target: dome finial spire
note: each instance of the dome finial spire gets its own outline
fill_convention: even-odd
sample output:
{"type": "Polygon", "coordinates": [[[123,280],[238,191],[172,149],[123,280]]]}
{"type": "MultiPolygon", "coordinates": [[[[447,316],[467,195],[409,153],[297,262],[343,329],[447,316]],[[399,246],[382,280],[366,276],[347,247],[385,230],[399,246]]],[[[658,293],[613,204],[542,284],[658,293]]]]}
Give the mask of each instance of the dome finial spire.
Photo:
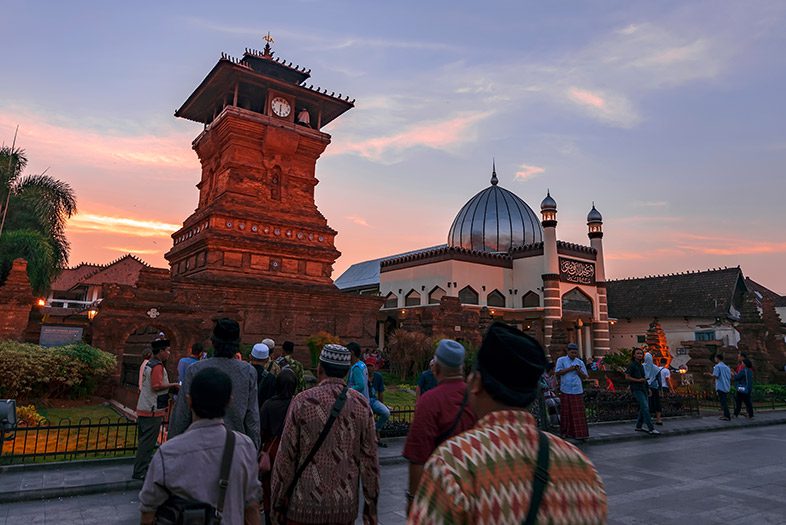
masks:
{"type": "Polygon", "coordinates": [[[492,172],[491,183],[494,187],[498,184],[498,180],[496,172],[495,164],[495,160],[493,157],[492,162],[492,172]]]}

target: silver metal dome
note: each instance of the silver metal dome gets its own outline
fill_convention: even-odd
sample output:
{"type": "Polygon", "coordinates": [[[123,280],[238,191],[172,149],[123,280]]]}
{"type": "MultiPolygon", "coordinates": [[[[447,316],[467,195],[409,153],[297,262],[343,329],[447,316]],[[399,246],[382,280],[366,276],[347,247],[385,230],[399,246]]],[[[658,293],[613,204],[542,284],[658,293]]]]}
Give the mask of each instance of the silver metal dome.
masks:
{"type": "Polygon", "coordinates": [[[587,218],[587,222],[589,223],[602,222],[602,216],[599,211],[595,208],[594,204],[593,202],[592,208],[588,214],[587,218]]]}
{"type": "Polygon", "coordinates": [[[475,251],[492,252],[508,252],[511,248],[543,241],[543,231],[538,217],[526,203],[512,192],[498,186],[496,174],[493,172],[492,185],[478,193],[463,206],[452,223],[448,236],[448,245],[475,251]]]}
{"type": "Polygon", "coordinates": [[[555,200],[550,196],[550,192],[547,191],[547,196],[543,200],[541,204],[541,211],[553,210],[557,210],[557,204],[555,200]]]}

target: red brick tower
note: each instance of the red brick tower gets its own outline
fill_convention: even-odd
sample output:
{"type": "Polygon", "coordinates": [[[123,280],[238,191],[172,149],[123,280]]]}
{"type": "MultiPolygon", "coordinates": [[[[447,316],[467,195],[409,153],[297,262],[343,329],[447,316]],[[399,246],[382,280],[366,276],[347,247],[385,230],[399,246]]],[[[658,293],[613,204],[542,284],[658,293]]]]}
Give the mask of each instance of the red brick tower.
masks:
{"type": "Polygon", "coordinates": [[[205,129],[192,143],[202,165],[198,208],[173,235],[174,246],[165,256],[170,264],[172,276],[193,279],[251,278],[270,281],[331,285],[332,265],[340,254],[333,245],[336,233],[316,207],[314,197],[316,161],[330,142],[330,136],[320,129],[352,107],[355,101],[305,84],[311,72],[274,57],[269,44],[273,40],[266,37],[267,43],[263,52],[247,49],[240,60],[224,55],[174,116],[204,123],[205,129]]]}

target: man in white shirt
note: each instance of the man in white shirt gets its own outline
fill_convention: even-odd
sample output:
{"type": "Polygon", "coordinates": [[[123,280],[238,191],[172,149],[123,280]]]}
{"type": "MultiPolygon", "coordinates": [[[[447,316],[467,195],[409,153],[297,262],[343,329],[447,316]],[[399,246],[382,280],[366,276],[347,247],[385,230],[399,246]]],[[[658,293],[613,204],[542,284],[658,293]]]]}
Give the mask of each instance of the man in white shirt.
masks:
{"type": "Polygon", "coordinates": [[[730,421],[730,413],[728,405],[728,396],[731,385],[731,370],[724,362],[724,355],[716,352],[715,359],[716,364],[711,373],[705,373],[705,375],[715,378],[716,389],[723,415],[720,418],[721,420],[730,421]]]}
{"type": "Polygon", "coordinates": [[[671,393],[673,389],[670,378],[671,373],[667,365],[669,361],[665,358],[661,358],[660,361],[661,368],[660,372],[661,378],[661,388],[664,394],[671,393]]]}
{"type": "Polygon", "coordinates": [[[589,437],[585,408],[584,404],[582,379],[588,379],[588,374],[584,362],[578,358],[578,346],[571,342],[567,347],[567,355],[559,358],[556,363],[555,372],[560,382],[560,432],[563,437],[569,437],[583,440],[589,437]]]}

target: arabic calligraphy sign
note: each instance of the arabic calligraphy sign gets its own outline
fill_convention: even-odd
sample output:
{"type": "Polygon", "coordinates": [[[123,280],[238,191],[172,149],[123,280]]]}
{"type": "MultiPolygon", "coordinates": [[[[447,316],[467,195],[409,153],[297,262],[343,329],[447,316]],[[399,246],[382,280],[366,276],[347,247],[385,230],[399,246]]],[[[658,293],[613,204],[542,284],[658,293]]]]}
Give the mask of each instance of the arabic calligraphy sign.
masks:
{"type": "Polygon", "coordinates": [[[566,258],[559,257],[560,280],[566,282],[588,285],[595,285],[595,269],[594,264],[566,258]]]}

